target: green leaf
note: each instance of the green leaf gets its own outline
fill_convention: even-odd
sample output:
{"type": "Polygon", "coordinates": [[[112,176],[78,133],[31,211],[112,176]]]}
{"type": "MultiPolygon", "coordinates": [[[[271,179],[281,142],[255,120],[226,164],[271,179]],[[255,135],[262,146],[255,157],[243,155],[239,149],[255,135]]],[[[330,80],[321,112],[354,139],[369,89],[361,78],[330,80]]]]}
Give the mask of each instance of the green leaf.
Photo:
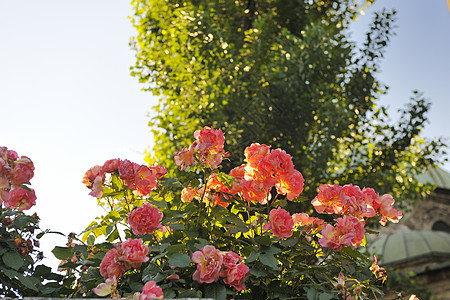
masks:
{"type": "Polygon", "coordinates": [[[263,264],[272,268],[272,269],[276,269],[278,266],[278,261],[274,256],[273,254],[269,253],[264,253],[259,255],[259,259],[263,264]]]}
{"type": "Polygon", "coordinates": [[[3,268],[2,271],[6,276],[10,278],[14,278],[18,276],[20,274],[14,270],[5,268],[3,268]]]}
{"type": "Polygon", "coordinates": [[[319,296],[319,300],[325,300],[338,299],[334,294],[326,293],[320,293],[319,296]]]}
{"type": "Polygon", "coordinates": [[[15,252],[6,252],[2,257],[2,259],[6,266],[12,269],[17,270],[23,265],[24,261],[24,260],[20,255],[19,253],[15,252]]]}
{"type": "Polygon", "coordinates": [[[74,253],[74,248],[70,247],[64,247],[56,246],[52,251],[55,257],[61,260],[65,260],[70,259],[73,257],[74,253]]]}
{"type": "Polygon", "coordinates": [[[117,239],[119,238],[119,233],[117,229],[117,227],[106,239],[107,241],[112,243],[113,242],[117,239]]]}
{"type": "Polygon", "coordinates": [[[208,285],[207,286],[205,292],[205,297],[207,298],[211,298],[217,300],[226,300],[226,288],[225,286],[218,283],[213,283],[208,285]]]}
{"type": "Polygon", "coordinates": [[[191,260],[189,256],[185,254],[181,253],[173,253],[168,255],[168,263],[173,266],[183,268],[185,268],[189,266],[191,262],[191,260]]]}
{"type": "Polygon", "coordinates": [[[20,215],[15,218],[14,223],[17,228],[23,228],[27,226],[31,221],[31,217],[30,217],[26,215],[20,215]]]}
{"type": "Polygon", "coordinates": [[[36,266],[34,274],[38,276],[43,276],[49,274],[47,273],[51,273],[51,268],[47,266],[43,265],[39,265],[37,266],[36,266]]]}
{"type": "Polygon", "coordinates": [[[169,224],[169,227],[173,230],[184,230],[184,228],[185,228],[183,224],[177,223],[172,223],[174,224],[169,224]]]}
{"type": "Polygon", "coordinates": [[[255,241],[260,245],[264,245],[268,246],[271,245],[271,241],[270,237],[266,236],[257,236],[256,238],[255,236],[255,241]]]}
{"type": "Polygon", "coordinates": [[[18,278],[21,283],[28,288],[33,290],[37,292],[39,291],[37,287],[36,286],[36,282],[32,283],[37,279],[30,277],[25,277],[24,275],[20,274],[18,274],[18,278]]]}
{"type": "Polygon", "coordinates": [[[93,246],[95,242],[95,237],[93,235],[89,235],[86,240],[86,242],[89,246],[93,246]]]}
{"type": "Polygon", "coordinates": [[[281,239],[280,244],[285,247],[289,247],[289,248],[294,246],[298,241],[298,239],[296,238],[289,238],[287,239],[282,240],[281,239]]]}
{"type": "Polygon", "coordinates": [[[166,248],[166,250],[169,254],[178,252],[182,252],[186,247],[186,245],[184,244],[174,244],[176,245],[171,245],[166,248]]]}
{"type": "Polygon", "coordinates": [[[245,263],[249,263],[254,261],[259,257],[259,253],[254,251],[250,253],[250,254],[245,261],[247,262],[245,263]]]}
{"type": "Polygon", "coordinates": [[[315,287],[312,287],[307,289],[307,299],[310,300],[316,300],[317,298],[317,292],[315,287]]]}

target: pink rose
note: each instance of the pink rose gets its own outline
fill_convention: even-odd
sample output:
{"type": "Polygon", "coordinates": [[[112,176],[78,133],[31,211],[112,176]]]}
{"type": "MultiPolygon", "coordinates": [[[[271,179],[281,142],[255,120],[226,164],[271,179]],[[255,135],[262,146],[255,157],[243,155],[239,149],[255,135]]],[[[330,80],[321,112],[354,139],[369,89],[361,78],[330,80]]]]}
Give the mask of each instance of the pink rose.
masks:
{"type": "Polygon", "coordinates": [[[120,159],[111,159],[109,160],[108,160],[104,163],[102,168],[105,173],[112,173],[118,170],[120,163],[120,159]]]}
{"type": "Polygon", "coordinates": [[[384,226],[386,225],[387,220],[397,224],[402,217],[402,213],[399,211],[393,208],[394,200],[392,196],[388,194],[385,194],[381,197],[380,202],[381,202],[378,211],[381,217],[381,219],[379,223],[384,226]]]}
{"type": "Polygon", "coordinates": [[[130,225],[134,234],[137,235],[151,234],[155,229],[163,227],[160,224],[163,217],[163,213],[158,209],[154,207],[145,201],[142,207],[134,208],[128,217],[127,221],[130,225]]]}
{"type": "Polygon", "coordinates": [[[211,283],[217,281],[219,278],[223,260],[223,256],[222,256],[220,251],[213,246],[207,245],[202,248],[201,251],[197,251],[192,254],[191,259],[194,263],[197,263],[197,269],[193,275],[193,280],[194,280],[200,283],[211,283]]]}
{"type": "Polygon", "coordinates": [[[352,245],[356,249],[362,242],[364,238],[365,234],[364,226],[362,222],[357,219],[356,217],[344,215],[343,217],[336,219],[336,231],[341,240],[341,243],[346,246],[352,245]]]}
{"type": "Polygon", "coordinates": [[[17,152],[13,150],[7,150],[6,154],[6,158],[12,160],[12,161],[16,161],[19,157],[17,152]]]}
{"type": "Polygon", "coordinates": [[[195,150],[199,152],[199,160],[203,163],[210,166],[212,169],[216,169],[223,159],[227,154],[223,152],[224,148],[225,139],[224,134],[221,129],[215,130],[212,128],[204,126],[204,129],[195,131],[194,136],[196,140],[193,145],[195,146],[195,150]]]}
{"type": "Polygon", "coordinates": [[[97,176],[94,180],[93,184],[92,185],[92,191],[88,194],[90,195],[97,198],[101,198],[103,195],[103,179],[101,176],[97,176]]]}
{"type": "Polygon", "coordinates": [[[11,176],[10,180],[12,185],[16,187],[20,187],[23,184],[30,184],[30,182],[29,182],[34,175],[34,168],[33,164],[30,160],[29,163],[17,163],[17,161],[16,161],[13,168],[12,169],[10,175],[11,176]]]}
{"type": "Polygon", "coordinates": [[[284,173],[292,173],[294,170],[294,166],[292,161],[292,157],[283,150],[279,149],[275,149],[270,152],[270,153],[265,159],[270,162],[274,171],[276,175],[284,173]]]}
{"type": "Polygon", "coordinates": [[[174,161],[177,166],[179,166],[179,169],[182,170],[187,167],[191,165],[195,162],[194,152],[195,150],[193,146],[191,145],[189,149],[185,147],[181,150],[175,153],[174,156],[174,161]]]}
{"type": "Polygon", "coordinates": [[[363,196],[365,205],[364,212],[364,216],[370,218],[376,216],[378,210],[381,203],[379,195],[376,193],[374,189],[370,188],[364,188],[362,191],[363,196]]]}
{"type": "Polygon", "coordinates": [[[156,189],[157,187],[157,180],[156,176],[152,174],[152,172],[147,166],[135,164],[134,167],[135,177],[134,182],[133,193],[139,196],[147,196],[151,191],[156,189]]]}
{"type": "Polygon", "coordinates": [[[102,297],[106,296],[110,294],[115,290],[117,285],[117,281],[115,276],[111,277],[113,278],[107,278],[104,283],[99,284],[96,288],[92,289],[93,292],[98,296],[102,297]]]}
{"type": "Polygon", "coordinates": [[[197,189],[193,188],[192,188],[186,187],[188,188],[183,188],[182,192],[181,193],[181,198],[182,202],[187,203],[187,202],[191,202],[193,199],[198,193],[197,189]]]}
{"type": "Polygon", "coordinates": [[[161,179],[166,173],[167,175],[167,168],[162,166],[160,166],[156,163],[155,163],[149,166],[150,171],[151,169],[152,174],[156,176],[157,179],[161,179]]]}
{"type": "Polygon", "coordinates": [[[125,184],[128,188],[133,189],[135,188],[135,178],[136,180],[135,167],[136,163],[134,163],[128,160],[122,160],[124,161],[120,161],[119,168],[118,167],[119,173],[119,177],[123,180],[124,180],[125,184]]]}
{"type": "Polygon", "coordinates": [[[261,160],[268,156],[270,152],[270,146],[265,145],[261,145],[257,143],[253,143],[248,147],[244,150],[245,160],[248,165],[253,165],[252,164],[261,160]]]}
{"type": "Polygon", "coordinates": [[[328,247],[334,250],[339,250],[342,248],[342,244],[341,244],[338,236],[335,229],[332,225],[328,224],[327,224],[321,232],[322,236],[323,237],[319,239],[319,244],[323,247],[328,247]]]}
{"type": "Polygon", "coordinates": [[[235,268],[237,264],[238,264],[242,261],[242,257],[239,256],[239,255],[232,251],[228,251],[223,253],[223,266],[226,268],[235,268]]]}
{"type": "Polygon", "coordinates": [[[292,230],[294,226],[294,222],[292,216],[285,210],[279,207],[279,208],[271,210],[269,216],[270,222],[263,226],[263,230],[271,230],[274,235],[282,238],[283,239],[292,236],[292,230]]]}
{"type": "Polygon", "coordinates": [[[94,181],[96,178],[97,177],[101,177],[103,182],[105,178],[105,175],[101,167],[97,165],[89,169],[85,174],[83,178],[82,183],[86,185],[89,188],[91,188],[94,183],[94,181]]]}
{"type": "Polygon", "coordinates": [[[135,293],[133,297],[133,299],[145,300],[150,299],[163,299],[163,295],[162,288],[158,286],[157,286],[155,281],[149,281],[144,285],[142,293],[135,293]]]}
{"type": "Polygon", "coordinates": [[[200,151],[200,156],[206,152],[213,154],[217,154],[222,152],[224,148],[225,139],[224,134],[221,129],[215,130],[212,128],[205,126],[204,129],[195,131],[194,136],[198,142],[194,150],[200,151]]]}
{"type": "Polygon", "coordinates": [[[343,210],[344,205],[346,204],[346,199],[342,187],[337,184],[331,185],[327,184],[323,184],[319,186],[319,192],[317,196],[311,202],[315,209],[318,213],[322,213],[325,211],[331,214],[341,214],[343,210]]]}
{"type": "Polygon", "coordinates": [[[120,257],[117,259],[120,263],[129,268],[131,267],[137,269],[141,266],[142,263],[148,261],[149,257],[147,255],[149,251],[148,246],[143,243],[142,239],[133,239],[129,238],[129,239],[120,244],[116,245],[119,250],[120,257]]]}
{"type": "Polygon", "coordinates": [[[119,252],[115,247],[107,252],[102,261],[100,264],[100,272],[104,279],[108,279],[119,278],[126,270],[126,269],[123,265],[118,262],[119,254],[119,252]]]}
{"type": "Polygon", "coordinates": [[[278,183],[275,185],[278,193],[286,196],[287,199],[291,201],[297,198],[303,190],[304,183],[304,179],[301,173],[296,170],[291,171],[293,172],[287,173],[281,173],[278,177],[278,183]]]}
{"type": "Polygon", "coordinates": [[[242,282],[244,281],[247,274],[248,274],[249,270],[248,266],[244,263],[240,263],[233,268],[226,269],[223,275],[226,275],[224,279],[223,279],[226,284],[228,284],[233,287],[238,291],[241,291],[246,289],[245,284],[242,282]]]}
{"type": "MultiPolygon", "coordinates": [[[[34,189],[29,190],[21,188],[17,189],[14,189],[10,191],[9,199],[5,200],[4,204],[6,208],[13,209],[18,208],[19,211],[27,210],[29,209],[36,204],[35,200],[37,199],[35,193],[34,189]]],[[[4,195],[2,195],[2,199],[4,195]]]]}

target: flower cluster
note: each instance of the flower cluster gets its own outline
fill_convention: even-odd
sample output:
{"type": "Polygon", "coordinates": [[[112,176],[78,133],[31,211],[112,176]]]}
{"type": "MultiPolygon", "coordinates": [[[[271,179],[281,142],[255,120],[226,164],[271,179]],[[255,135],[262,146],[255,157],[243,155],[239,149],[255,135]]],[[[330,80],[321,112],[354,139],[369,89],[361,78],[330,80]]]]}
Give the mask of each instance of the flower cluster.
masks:
{"type": "Polygon", "coordinates": [[[4,204],[5,208],[10,209],[17,209],[20,211],[27,210],[36,204],[36,196],[34,190],[26,186],[34,176],[34,164],[28,157],[24,156],[19,157],[16,151],[7,149],[6,147],[0,147],[0,205],[4,204]]]}
{"type": "Polygon", "coordinates": [[[145,245],[141,239],[133,239],[129,238],[129,239],[121,243],[116,244],[114,248],[108,251],[104,257],[100,265],[100,272],[104,279],[118,278],[127,270],[132,268],[136,269],[140,268],[141,264],[149,260],[148,254],[149,250],[147,245],[145,245]]]}
{"type": "Polygon", "coordinates": [[[215,130],[213,128],[204,126],[204,129],[195,131],[194,136],[196,140],[191,144],[189,148],[185,147],[181,150],[175,153],[174,158],[175,164],[182,170],[190,165],[194,164],[197,154],[198,161],[214,169],[218,167],[224,158],[229,154],[224,152],[224,145],[225,141],[224,134],[221,129],[215,130]]]}
{"type": "Polygon", "coordinates": [[[270,146],[255,143],[245,149],[245,164],[231,170],[230,175],[234,176],[239,182],[233,184],[231,191],[234,194],[239,193],[246,201],[251,202],[255,201],[265,205],[270,198],[270,191],[274,185],[278,194],[285,195],[288,200],[295,200],[303,190],[303,186],[304,180],[302,175],[299,171],[294,169],[292,157],[283,150],[279,149],[270,150],[270,146]]]}
{"type": "Polygon", "coordinates": [[[381,197],[371,188],[365,188],[361,190],[360,187],[349,184],[342,186],[336,184],[332,185],[326,184],[319,185],[319,193],[311,202],[318,213],[326,212],[332,214],[351,215],[362,221],[380,214],[381,218],[380,224],[384,226],[387,220],[397,224],[402,217],[402,213],[393,208],[394,200],[391,195],[386,194],[381,197]]]}
{"type": "Polygon", "coordinates": [[[127,221],[131,228],[134,235],[140,235],[151,234],[156,229],[160,229],[163,227],[160,223],[163,217],[163,213],[158,209],[154,207],[150,204],[148,202],[144,202],[143,206],[141,207],[134,208],[128,216],[127,221]]]}
{"type": "Polygon", "coordinates": [[[238,292],[245,289],[244,280],[249,271],[248,266],[243,263],[241,257],[232,251],[223,252],[210,245],[205,245],[200,251],[196,251],[192,254],[191,259],[192,262],[197,263],[197,269],[193,275],[193,280],[194,280],[200,283],[210,283],[218,281],[219,277],[223,277],[224,282],[235,288],[238,292]]]}
{"type": "Polygon", "coordinates": [[[142,196],[147,196],[149,193],[157,188],[158,180],[162,178],[167,173],[167,169],[156,164],[156,163],[150,166],[141,165],[128,160],[114,159],[110,159],[101,166],[97,165],[89,169],[85,174],[82,181],[87,187],[91,189],[90,195],[97,198],[101,198],[103,195],[103,187],[107,173],[116,173],[123,180],[125,185],[132,190],[135,195],[142,196]]]}
{"type": "Polygon", "coordinates": [[[364,227],[368,219],[380,215],[381,217],[380,224],[384,226],[387,220],[397,223],[402,217],[402,213],[393,208],[394,200],[391,195],[386,194],[381,197],[371,188],[365,188],[361,190],[360,187],[349,184],[342,186],[336,184],[332,185],[326,184],[319,185],[319,193],[311,202],[317,212],[321,213],[325,212],[331,214],[343,215],[335,220],[337,225],[333,226],[328,223],[322,231],[322,237],[318,242],[325,247],[330,247],[335,250],[341,249],[343,245],[357,247],[363,242],[365,232],[364,227]]]}

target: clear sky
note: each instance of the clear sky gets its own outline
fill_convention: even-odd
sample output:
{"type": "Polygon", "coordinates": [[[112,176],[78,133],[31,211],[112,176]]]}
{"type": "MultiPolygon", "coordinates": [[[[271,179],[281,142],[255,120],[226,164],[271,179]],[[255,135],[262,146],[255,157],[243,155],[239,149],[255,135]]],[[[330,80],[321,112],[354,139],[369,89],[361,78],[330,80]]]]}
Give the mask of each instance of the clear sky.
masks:
{"type": "MultiPolygon", "coordinates": [[[[81,232],[100,212],[96,206],[96,200],[90,196],[81,181],[86,170],[111,158],[125,158],[142,163],[144,150],[153,142],[148,126],[148,113],[157,100],[148,93],[140,91],[141,86],[128,72],[134,61],[134,54],[128,44],[129,38],[135,33],[127,17],[132,13],[128,1],[98,0],[94,1],[0,0],[0,100],[1,106],[0,129],[0,144],[29,157],[34,161],[36,169],[32,184],[38,197],[35,209],[42,219],[41,227],[65,232],[81,232]]],[[[361,39],[373,10],[383,7],[395,7],[398,11],[397,33],[387,50],[379,78],[391,87],[389,94],[381,98],[381,103],[389,105],[394,120],[396,116],[395,111],[407,102],[412,90],[418,89],[434,102],[424,136],[449,136],[450,126],[450,16],[445,0],[379,0],[377,5],[366,13],[353,28],[355,39],[361,39]]],[[[53,235],[42,241],[44,251],[48,251],[54,244],[63,245],[66,241],[53,235]]],[[[450,172],[450,163],[443,167],[450,172]]]]}

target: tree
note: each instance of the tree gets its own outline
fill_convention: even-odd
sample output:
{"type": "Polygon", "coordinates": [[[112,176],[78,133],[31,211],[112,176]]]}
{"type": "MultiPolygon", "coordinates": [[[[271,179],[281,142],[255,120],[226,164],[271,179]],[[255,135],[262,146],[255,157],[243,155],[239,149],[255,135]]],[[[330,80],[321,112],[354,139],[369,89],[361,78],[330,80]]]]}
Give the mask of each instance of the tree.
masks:
{"type": "MultiPolygon", "coordinates": [[[[155,138],[154,156],[168,166],[174,166],[171,155],[183,145],[187,144],[194,131],[203,126],[222,128],[228,136],[226,149],[233,154],[239,154],[253,142],[263,143],[284,149],[293,157],[296,168],[302,172],[309,186],[303,194],[305,199],[312,199],[321,183],[351,183],[363,186],[371,186],[381,193],[392,192],[397,199],[414,199],[430,190],[421,185],[414,176],[437,162],[444,150],[444,144],[440,139],[424,141],[419,134],[424,125],[430,104],[421,94],[415,93],[396,124],[391,124],[384,108],[377,105],[378,96],[386,92],[387,87],[376,79],[380,61],[391,37],[395,11],[383,11],[376,14],[363,46],[360,50],[348,37],[348,26],[360,10],[372,4],[372,0],[363,1],[343,0],[310,1],[306,0],[290,1],[223,0],[217,1],[133,0],[135,14],[132,21],[138,33],[132,44],[136,52],[136,64],[132,69],[132,74],[145,84],[145,89],[161,97],[155,109],[157,114],[150,122],[155,138]]],[[[240,157],[232,157],[230,161],[237,161],[240,157]]],[[[235,166],[224,166],[228,170],[235,166]]]]}

